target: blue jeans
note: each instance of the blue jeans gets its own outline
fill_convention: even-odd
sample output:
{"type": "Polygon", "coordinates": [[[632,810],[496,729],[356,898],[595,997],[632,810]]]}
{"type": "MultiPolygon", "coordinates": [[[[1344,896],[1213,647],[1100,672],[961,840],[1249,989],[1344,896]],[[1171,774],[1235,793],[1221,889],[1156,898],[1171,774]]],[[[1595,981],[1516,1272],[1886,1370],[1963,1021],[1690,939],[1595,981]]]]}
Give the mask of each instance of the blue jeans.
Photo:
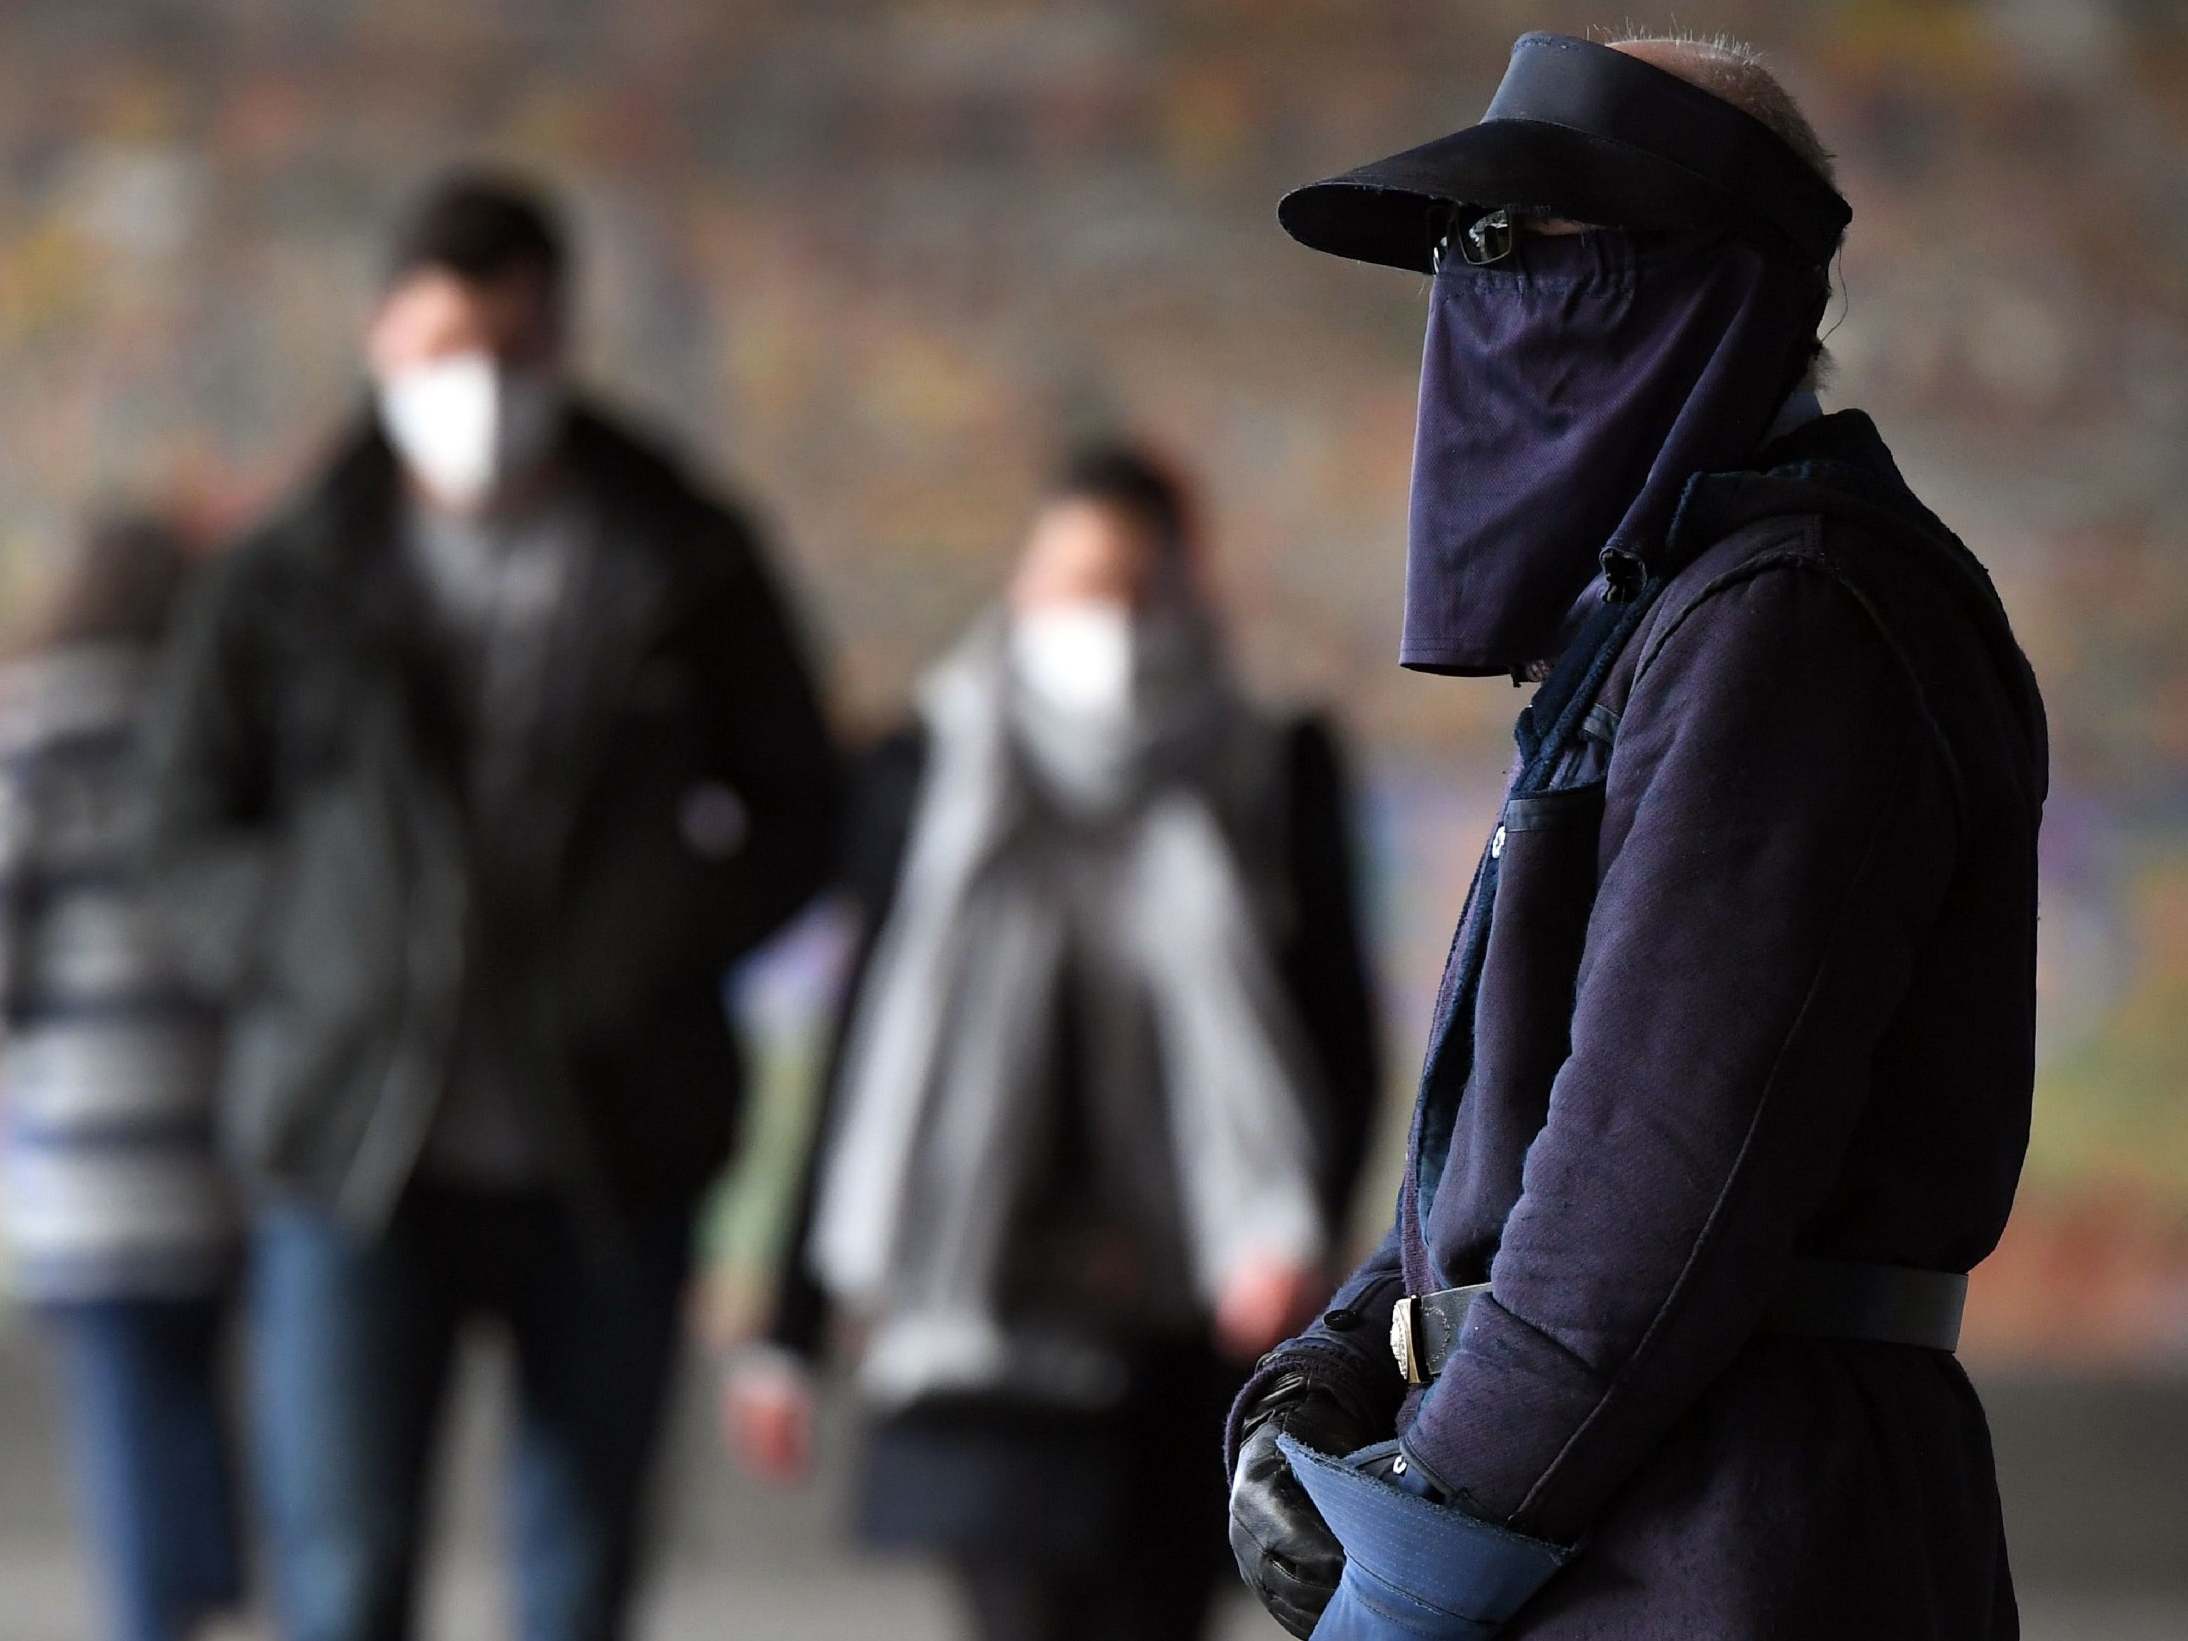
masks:
{"type": "Polygon", "coordinates": [[[91,1547],[115,1641],[180,1641],[206,1616],[241,1602],[242,1558],[223,1372],[225,1301],[209,1297],[183,1300],[125,1299],[55,1303],[39,1310],[61,1360],[84,1540],[91,1547]]]}
{"type": "Polygon", "coordinates": [[[256,1414],[278,1619],[284,1641],[397,1641],[411,1634],[432,1453],[462,1326],[476,1317],[503,1322],[513,1343],[517,1392],[507,1508],[514,1541],[518,1633],[526,1641],[610,1641],[621,1635],[637,1571],[645,1495],[677,1359],[691,1242],[690,1215],[681,1211],[630,1224],[605,1242],[555,1199],[436,1191],[414,1193],[382,1236],[364,1241],[317,1209],[286,1204],[261,1214],[254,1246],[256,1414]]]}

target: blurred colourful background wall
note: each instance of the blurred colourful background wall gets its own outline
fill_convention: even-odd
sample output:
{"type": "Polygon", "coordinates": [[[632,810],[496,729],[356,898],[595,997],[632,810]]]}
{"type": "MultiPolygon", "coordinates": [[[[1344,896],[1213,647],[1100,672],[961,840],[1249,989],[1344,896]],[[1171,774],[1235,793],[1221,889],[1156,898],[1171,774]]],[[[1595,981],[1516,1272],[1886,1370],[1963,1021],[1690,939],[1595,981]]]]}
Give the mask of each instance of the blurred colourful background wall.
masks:
{"type": "MultiPolygon", "coordinates": [[[[1408,1058],[1500,772],[1513,692],[1403,675],[1393,661],[1422,281],[1311,257],[1276,232],[1271,206],[1283,187],[1471,120],[1519,30],[1617,22],[1621,8],[1543,0],[1126,3],[576,0],[11,0],[0,17],[0,584],[17,611],[88,501],[113,494],[165,499],[216,533],[237,526],[295,476],[358,400],[352,345],[390,211],[445,162],[514,161],[564,189],[583,233],[585,357],[597,382],[765,502],[831,648],[847,723],[874,725],[994,584],[1042,470],[1075,432],[1139,428],[1200,470],[1244,654],[1268,686],[1336,701],[1365,740],[1378,913],[1400,1063],[1408,1058]]],[[[2051,701],[2055,773],[2046,834],[2042,1076],[2031,1174],[2009,1243],[1979,1278],[1972,1337],[1991,1359],[2188,1362],[2188,9],[2173,0],[1730,0],[1677,7],[1677,20],[1763,42],[1837,150],[1857,218],[1843,264],[1829,401],[1875,412],[1916,484],[1992,565],[2051,701]]],[[[774,989],[810,1016],[816,958],[774,989]]]]}

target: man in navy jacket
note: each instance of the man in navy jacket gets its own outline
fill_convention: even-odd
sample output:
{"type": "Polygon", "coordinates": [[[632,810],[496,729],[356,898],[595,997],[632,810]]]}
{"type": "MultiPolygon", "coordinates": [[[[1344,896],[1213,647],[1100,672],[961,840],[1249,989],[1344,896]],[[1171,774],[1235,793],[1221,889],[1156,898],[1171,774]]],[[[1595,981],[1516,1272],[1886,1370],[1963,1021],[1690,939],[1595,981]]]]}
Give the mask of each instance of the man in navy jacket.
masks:
{"type": "Polygon", "coordinates": [[[2027,1143],[2032,1066],[2036,837],[2047,772],[2042,704],[1982,566],[1908,490],[1866,416],[1822,413],[1813,393],[1830,262],[1850,216],[1811,130],[1750,53],[1720,44],[1527,36],[1483,123],[1289,196],[1282,223],[1312,248],[1431,274],[1401,659],[1425,671],[1540,681],[1520,720],[1514,778],[1464,911],[1440,993],[1394,1227],[1313,1327],[1267,1357],[1231,1415],[1232,1541],[1247,1580],[1291,1633],[1327,1638],[2011,1637],[2018,1632],[1985,1417],[1953,1353],[1966,1271],[1996,1245],[2027,1143]]]}

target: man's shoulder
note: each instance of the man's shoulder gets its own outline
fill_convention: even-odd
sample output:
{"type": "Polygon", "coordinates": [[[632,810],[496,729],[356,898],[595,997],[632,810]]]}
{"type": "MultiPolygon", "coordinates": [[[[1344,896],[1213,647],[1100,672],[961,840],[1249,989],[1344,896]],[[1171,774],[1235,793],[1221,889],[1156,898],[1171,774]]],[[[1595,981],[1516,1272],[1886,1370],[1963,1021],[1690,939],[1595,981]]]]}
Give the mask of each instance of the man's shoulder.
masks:
{"type": "Polygon", "coordinates": [[[1642,666],[1677,633],[1686,644],[1709,643],[1711,632],[1722,625],[1710,618],[1737,590],[1744,606],[1775,604],[1782,592],[1814,575],[1834,575],[1826,544],[1828,533],[1822,513],[1810,511],[1776,514],[1745,521],[1701,547],[1667,580],[1640,627],[1628,653],[1642,666]]]}
{"type": "Polygon", "coordinates": [[[1876,698],[1853,686],[1878,675],[1901,678],[1913,698],[1975,702],[2032,747],[2042,743],[2041,696],[1990,578],[1976,557],[1907,489],[1888,459],[1858,464],[1820,456],[1762,472],[1713,477],[1696,513],[1711,528],[1688,530],[1685,561],[1669,578],[1615,672],[1606,696],[1617,709],[1675,644],[1682,662],[1658,675],[1746,688],[1772,688],[1796,678],[1857,698],[1876,698]]]}
{"type": "Polygon", "coordinates": [[[331,551],[327,523],[308,497],[292,498],[218,552],[204,570],[192,599],[193,606],[215,608],[233,617],[255,608],[288,606],[300,598],[316,602],[331,579],[338,579],[338,560],[331,551]]]}
{"type": "Polygon", "coordinates": [[[1868,418],[1842,412],[1774,448],[1780,458],[1754,471],[1709,475],[1691,488],[1671,537],[1679,561],[1646,625],[1657,634],[1688,623],[1714,600],[1735,589],[1747,589],[1750,604],[1779,602],[1792,585],[1835,587],[1847,610],[1888,631],[1941,621],[2003,627],[2004,617],[1982,565],[1906,485],[1868,418]]]}
{"type": "Polygon", "coordinates": [[[368,421],[355,421],[340,429],[323,458],[217,555],[207,579],[229,593],[300,581],[311,584],[336,570],[342,544],[357,534],[365,515],[388,506],[395,483],[393,457],[368,421]]]}
{"type": "Polygon", "coordinates": [[[1680,567],[1668,592],[1702,591],[1727,575],[1740,576],[1775,567],[1835,566],[1848,575],[1874,581],[1947,571],[1949,581],[1988,583],[1980,563],[1907,483],[1874,421],[1856,409],[1818,418],[1769,445],[1752,469],[1703,475],[1690,483],[1669,533],[1667,550],[1680,567]]]}
{"type": "Polygon", "coordinates": [[[1665,584],[1628,643],[1603,695],[1614,711],[1624,711],[1649,677],[1676,678],[1679,693],[1708,678],[1725,687],[1774,688],[1791,676],[1848,680],[1880,666],[1897,669],[1916,635],[1899,630],[1917,617],[1891,585],[1890,552],[1905,549],[1874,528],[1836,516],[1827,507],[1794,507],[1742,519],[1697,548],[1665,584]]]}
{"type": "Polygon", "coordinates": [[[663,551],[719,561],[747,558],[757,551],[757,532],[749,503],[729,485],[696,476],[691,459],[671,437],[599,403],[584,399],[573,410],[572,438],[575,464],[589,488],[649,531],[663,551]]]}

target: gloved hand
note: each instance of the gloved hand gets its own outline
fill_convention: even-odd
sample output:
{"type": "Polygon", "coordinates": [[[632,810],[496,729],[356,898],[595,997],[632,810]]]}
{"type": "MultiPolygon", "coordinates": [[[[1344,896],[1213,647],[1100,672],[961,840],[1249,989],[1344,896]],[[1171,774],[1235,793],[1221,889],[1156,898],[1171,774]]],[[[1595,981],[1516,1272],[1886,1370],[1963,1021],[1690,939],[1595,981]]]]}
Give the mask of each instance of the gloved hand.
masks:
{"type": "Polygon", "coordinates": [[[1385,1441],[1341,1457],[1328,1456],[1286,1433],[1278,1442],[1296,1480],[1346,1551],[1342,1574],[1314,1632],[1325,1641],[1493,1641],[1516,1614],[1573,1557],[1575,1547],[1532,1538],[1451,1501],[1451,1488],[1423,1470],[1398,1441],[1385,1441]]]}
{"type": "Polygon", "coordinates": [[[1290,1634],[1306,1641],[1332,1596],[1344,1569],[1344,1551],[1295,1477],[1276,1440],[1280,1432],[1319,1452],[1340,1456],[1371,1444],[1380,1434],[1329,1392],[1297,1374],[1279,1378],[1250,1410],[1230,1493],[1229,1539],[1244,1580],[1274,1619],[1290,1634]]]}

